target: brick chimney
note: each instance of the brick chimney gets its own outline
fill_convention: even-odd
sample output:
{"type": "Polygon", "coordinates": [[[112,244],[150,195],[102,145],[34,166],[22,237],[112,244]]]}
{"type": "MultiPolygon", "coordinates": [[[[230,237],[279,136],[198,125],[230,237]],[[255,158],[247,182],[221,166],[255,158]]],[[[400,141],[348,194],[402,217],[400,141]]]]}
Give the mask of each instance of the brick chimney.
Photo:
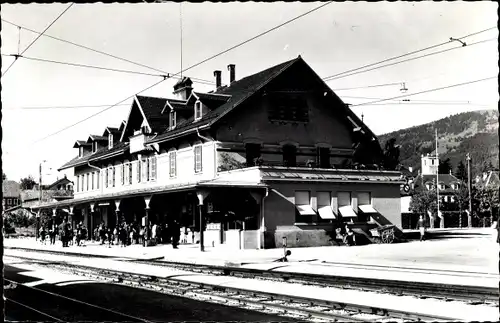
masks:
{"type": "Polygon", "coordinates": [[[219,89],[221,86],[221,73],[223,73],[219,70],[215,70],[217,71],[214,71],[214,75],[216,80],[216,89],[219,89]]]}
{"type": "Polygon", "coordinates": [[[235,64],[230,64],[228,65],[228,69],[230,72],[230,83],[233,83],[235,80],[235,64]]]}

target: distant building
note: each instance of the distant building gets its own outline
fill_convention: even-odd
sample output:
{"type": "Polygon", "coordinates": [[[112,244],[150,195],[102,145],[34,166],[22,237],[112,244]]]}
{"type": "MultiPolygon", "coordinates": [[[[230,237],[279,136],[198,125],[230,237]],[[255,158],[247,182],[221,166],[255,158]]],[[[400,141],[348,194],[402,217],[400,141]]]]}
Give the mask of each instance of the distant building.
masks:
{"type": "MultiPolygon", "coordinates": [[[[73,199],[73,182],[64,177],[48,185],[42,185],[42,196],[41,203],[63,201],[61,200],[73,199]]],[[[30,208],[38,206],[40,203],[40,192],[39,185],[36,185],[34,189],[30,190],[22,190],[20,194],[21,198],[22,206],[25,207],[30,208]]]]}
{"type": "Polygon", "coordinates": [[[497,170],[492,170],[485,172],[481,175],[477,175],[473,181],[473,185],[477,188],[498,188],[500,184],[500,180],[499,171],[497,170]]]}
{"type": "MultiPolygon", "coordinates": [[[[441,220],[445,219],[444,224],[447,226],[452,226],[445,218],[445,213],[448,217],[451,215],[449,210],[454,208],[454,205],[457,201],[456,195],[462,185],[467,185],[451,173],[447,174],[438,174],[439,164],[439,158],[434,154],[421,155],[421,172],[413,178],[407,183],[409,189],[402,192],[401,207],[403,217],[409,217],[413,218],[405,223],[404,227],[413,228],[419,215],[413,215],[409,208],[412,195],[422,190],[432,191],[436,192],[436,186],[439,191],[440,203],[440,212],[439,216],[441,220]]],[[[436,210],[432,210],[433,221],[434,219],[436,210]]]]}
{"type": "Polygon", "coordinates": [[[3,180],[2,183],[2,208],[4,211],[14,207],[21,204],[20,195],[21,191],[20,188],[20,184],[15,181],[9,180],[3,180]]]}

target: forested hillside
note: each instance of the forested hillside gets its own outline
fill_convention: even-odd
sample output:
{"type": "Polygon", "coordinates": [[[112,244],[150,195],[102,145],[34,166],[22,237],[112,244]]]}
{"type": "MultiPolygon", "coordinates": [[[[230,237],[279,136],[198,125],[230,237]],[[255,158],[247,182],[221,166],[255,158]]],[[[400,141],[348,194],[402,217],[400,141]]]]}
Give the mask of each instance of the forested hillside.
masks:
{"type": "Polygon", "coordinates": [[[454,171],[460,160],[465,161],[466,152],[470,152],[472,160],[471,166],[473,176],[481,171],[491,163],[494,167],[498,169],[499,157],[498,111],[492,110],[484,110],[458,114],[426,124],[400,130],[379,136],[379,140],[382,148],[387,139],[396,138],[397,144],[401,145],[400,154],[400,162],[405,166],[420,169],[420,163],[421,154],[432,153],[435,149],[435,130],[437,127],[440,161],[449,158],[454,171]]]}

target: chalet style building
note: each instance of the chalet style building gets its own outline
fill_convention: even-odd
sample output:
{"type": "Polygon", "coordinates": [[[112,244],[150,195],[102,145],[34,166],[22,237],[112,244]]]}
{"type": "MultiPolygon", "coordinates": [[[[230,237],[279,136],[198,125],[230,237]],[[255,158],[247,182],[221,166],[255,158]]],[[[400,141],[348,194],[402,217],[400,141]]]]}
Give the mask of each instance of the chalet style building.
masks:
{"type": "Polygon", "coordinates": [[[2,207],[3,211],[11,209],[21,204],[20,194],[21,192],[20,188],[20,184],[15,181],[9,180],[2,180],[2,207]]]}
{"type": "Polygon", "coordinates": [[[193,230],[201,242],[199,247],[224,245],[236,249],[280,247],[285,236],[289,247],[330,245],[334,227],[347,223],[352,226],[366,228],[392,223],[401,229],[400,195],[401,173],[394,171],[383,171],[369,165],[377,164],[382,155],[378,140],[372,132],[300,57],[291,60],[239,80],[235,79],[235,65],[229,65],[230,84],[221,87],[221,71],[215,71],[216,89],[208,93],[195,92],[190,78],[183,78],[175,84],[172,99],[135,95],[127,120],[115,128],[109,126],[103,132],[75,142],[78,155],[59,169],[74,169],[74,199],[40,205],[41,209],[52,210],[55,215],[68,217],[73,223],[83,221],[90,231],[102,222],[111,228],[124,221],[142,226],[176,220],[182,225],[193,230]],[[358,163],[369,166],[355,168],[358,163]]]}

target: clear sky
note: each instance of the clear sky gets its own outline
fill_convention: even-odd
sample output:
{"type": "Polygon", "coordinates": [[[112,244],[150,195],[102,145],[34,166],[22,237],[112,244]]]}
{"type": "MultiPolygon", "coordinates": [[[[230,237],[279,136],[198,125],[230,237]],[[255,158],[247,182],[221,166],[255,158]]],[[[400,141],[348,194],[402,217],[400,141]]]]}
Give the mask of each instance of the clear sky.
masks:
{"type": "MultiPolygon", "coordinates": [[[[285,26],[190,70],[184,75],[213,81],[213,70],[223,70],[223,83],[228,81],[227,64],[236,64],[236,77],[240,78],[301,55],[322,78],[447,41],[493,27],[494,29],[463,39],[468,44],[485,40],[494,40],[395,65],[326,82],[346,103],[357,104],[401,95],[400,84],[404,81],[409,94],[498,75],[498,54],[497,3],[488,1],[468,2],[424,2],[341,2],[328,5],[285,26]],[[384,87],[365,87],[388,83],[398,84],[384,87]],[[365,88],[342,90],[353,87],[365,88]]],[[[187,3],[141,4],[75,4],[45,33],[172,73],[180,72],[181,43],[180,20],[182,11],[182,61],[185,68],[324,3],[210,3],[187,3]]],[[[76,155],[73,145],[76,140],[86,140],[90,134],[101,135],[106,126],[116,126],[127,117],[131,100],[45,140],[39,140],[106,107],[31,109],[25,107],[51,107],[114,104],[160,80],[157,76],[128,74],[35,61],[20,58],[2,79],[2,128],[3,170],[14,181],[31,174],[37,179],[39,162],[47,160],[43,173],[47,181],[55,179],[57,172],[52,171],[76,155]]],[[[496,79],[409,97],[411,104],[392,101],[352,108],[376,134],[380,134],[428,122],[465,111],[497,108],[498,85],[496,79]]],[[[29,57],[157,74],[157,72],[42,36],[23,55],[29,57]]],[[[1,5],[1,18],[37,31],[43,30],[68,6],[68,4],[1,5]]],[[[2,22],[2,54],[17,54],[19,42],[21,52],[38,35],[2,22]]],[[[170,97],[175,80],[168,80],[142,94],[146,95],[170,97]]],[[[457,41],[416,55],[462,46],[457,41]]],[[[195,91],[211,91],[214,86],[194,82],[195,91]]],[[[14,58],[3,56],[2,74],[14,58]]]]}

